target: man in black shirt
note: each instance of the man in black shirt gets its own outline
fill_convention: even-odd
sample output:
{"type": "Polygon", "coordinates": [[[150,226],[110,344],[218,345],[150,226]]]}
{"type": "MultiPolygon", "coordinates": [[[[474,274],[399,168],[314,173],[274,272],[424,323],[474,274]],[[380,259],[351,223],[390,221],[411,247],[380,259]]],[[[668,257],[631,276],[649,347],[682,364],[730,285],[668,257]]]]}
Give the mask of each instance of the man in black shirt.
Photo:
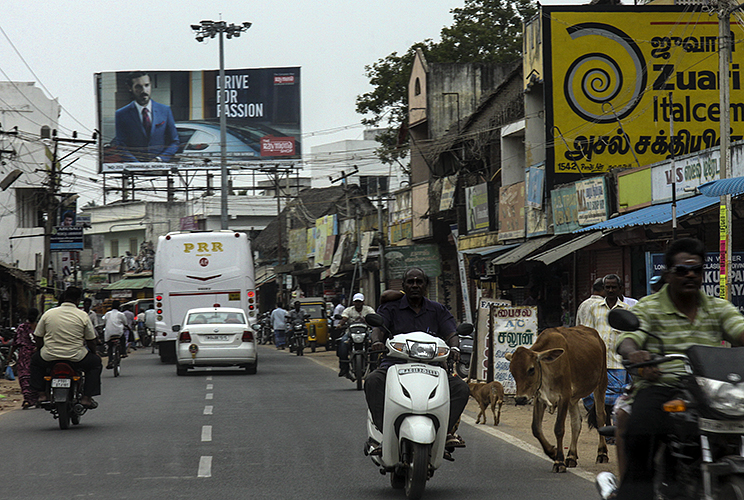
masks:
{"type": "MultiPolygon", "coordinates": [[[[384,303],[376,311],[383,317],[385,326],[393,335],[417,331],[422,331],[443,339],[451,349],[450,355],[456,362],[459,358],[459,338],[456,332],[455,319],[443,305],[424,298],[429,279],[421,268],[411,268],[404,275],[403,290],[405,294],[399,299],[384,303]]],[[[393,358],[385,357],[381,360],[379,368],[367,376],[364,389],[368,406],[372,415],[373,422],[378,429],[382,429],[387,369],[397,361],[393,358]]],[[[450,398],[450,412],[448,430],[447,447],[461,447],[465,445],[460,437],[455,434],[455,427],[468,401],[469,389],[466,383],[459,378],[449,374],[450,398]]],[[[385,349],[385,335],[381,329],[373,328],[371,335],[372,344],[370,351],[381,351],[385,349]]]]}

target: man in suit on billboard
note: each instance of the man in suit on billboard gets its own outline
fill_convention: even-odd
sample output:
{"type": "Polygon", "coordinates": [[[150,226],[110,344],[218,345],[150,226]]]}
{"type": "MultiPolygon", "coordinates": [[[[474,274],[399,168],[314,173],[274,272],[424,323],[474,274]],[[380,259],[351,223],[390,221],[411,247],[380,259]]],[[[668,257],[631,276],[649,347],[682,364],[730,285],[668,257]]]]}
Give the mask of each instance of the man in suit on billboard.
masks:
{"type": "Polygon", "coordinates": [[[115,118],[116,135],[113,142],[119,149],[123,162],[169,162],[178,149],[179,141],[174,118],[170,107],[151,100],[151,83],[149,73],[137,71],[127,75],[127,85],[135,100],[116,111],[115,118]]]}

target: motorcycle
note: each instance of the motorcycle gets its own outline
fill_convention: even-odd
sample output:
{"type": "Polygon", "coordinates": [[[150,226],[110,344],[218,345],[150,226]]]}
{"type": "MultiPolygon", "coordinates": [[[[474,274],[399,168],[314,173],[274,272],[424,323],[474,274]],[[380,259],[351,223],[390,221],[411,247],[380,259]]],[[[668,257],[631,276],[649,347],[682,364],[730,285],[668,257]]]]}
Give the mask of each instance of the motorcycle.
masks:
{"type": "Polygon", "coordinates": [[[469,377],[471,359],[473,351],[473,346],[474,340],[472,335],[464,335],[460,337],[460,360],[455,365],[455,371],[459,377],[465,379],[469,377]]]}
{"type": "MultiPolygon", "coordinates": [[[[288,341],[290,352],[294,352],[299,356],[304,355],[304,348],[305,346],[307,333],[304,321],[296,320],[291,322],[290,327],[288,341]]],[[[305,314],[305,320],[310,315],[305,314]]]]}
{"type": "MultiPolygon", "coordinates": [[[[447,370],[441,366],[449,358],[450,349],[443,340],[423,332],[410,332],[396,335],[386,341],[388,356],[407,361],[402,364],[394,364],[387,370],[383,426],[382,433],[375,427],[369,410],[367,424],[368,438],[364,451],[380,469],[381,474],[390,473],[391,486],[395,489],[404,489],[408,500],[418,500],[422,495],[427,481],[441,465],[444,459],[450,401],[449,387],[447,370]]],[[[372,326],[383,328],[382,316],[371,314],[364,319],[372,326]]],[[[472,331],[472,325],[462,323],[458,329],[458,334],[466,334],[472,331]]]]}
{"type": "Polygon", "coordinates": [[[354,323],[349,325],[349,338],[350,346],[349,353],[349,371],[356,383],[356,389],[361,390],[364,377],[370,365],[369,361],[368,352],[370,342],[369,337],[370,329],[365,323],[354,323]]]}
{"type": "Polygon", "coordinates": [[[9,354],[14,341],[15,331],[13,328],[0,328],[0,377],[4,376],[6,368],[9,365],[16,373],[16,369],[18,358],[18,350],[14,351],[11,358],[7,355],[9,354]]]}
{"type": "MultiPolygon", "coordinates": [[[[744,494],[744,384],[738,383],[744,379],[744,349],[693,345],[686,350],[686,354],[665,354],[662,341],[658,336],[643,330],[661,344],[661,355],[645,362],[625,365],[628,370],[682,360],[688,373],[680,379],[679,394],[663,406],[673,422],[673,431],[665,438],[663,453],[657,454],[654,485],[656,499],[709,499],[744,500],[744,494]]],[[[639,329],[639,320],[631,311],[615,309],[608,316],[610,325],[617,330],[632,331],[639,329]]],[[[615,479],[604,473],[597,477],[597,485],[604,496],[610,488],[615,479]]],[[[603,435],[614,435],[614,426],[600,429],[603,435]]]]}
{"type": "Polygon", "coordinates": [[[44,378],[47,380],[46,389],[51,401],[41,404],[43,408],[51,412],[54,418],[58,420],[60,429],[68,429],[71,424],[78,425],[82,416],[87,410],[80,402],[83,395],[84,379],[83,373],[76,371],[69,363],[62,361],[58,361],[52,365],[49,374],[44,378]]]}
{"type": "Polygon", "coordinates": [[[271,312],[267,311],[260,315],[258,323],[260,327],[258,330],[258,337],[257,339],[259,344],[268,344],[273,342],[273,330],[271,324],[271,312]]]}

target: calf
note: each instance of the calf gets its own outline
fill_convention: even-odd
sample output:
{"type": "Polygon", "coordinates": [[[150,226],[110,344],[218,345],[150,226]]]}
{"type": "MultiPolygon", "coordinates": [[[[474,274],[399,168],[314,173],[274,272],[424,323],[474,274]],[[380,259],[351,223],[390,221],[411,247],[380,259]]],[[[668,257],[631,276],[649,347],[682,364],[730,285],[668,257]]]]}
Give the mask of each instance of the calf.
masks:
{"type": "MultiPolygon", "coordinates": [[[[505,356],[510,363],[510,370],[516,382],[516,397],[523,399],[534,398],[532,431],[547,455],[554,460],[553,472],[565,472],[567,467],[576,467],[578,458],[577,443],[581,428],[581,419],[579,403],[582,398],[593,392],[595,401],[604,401],[607,384],[606,361],[606,347],[596,330],[584,326],[551,328],[544,330],[529,349],[521,346],[505,356]],[[557,409],[554,431],[556,439],[555,447],[547,442],[542,430],[542,421],[546,407],[551,413],[557,409]],[[570,413],[572,434],[568,453],[564,460],[563,443],[566,413],[570,413]]],[[[599,436],[597,463],[608,463],[607,446],[603,437],[599,436]]],[[[600,423],[605,420],[604,404],[595,405],[600,423]]]]}
{"type": "Polygon", "coordinates": [[[481,415],[483,418],[483,424],[486,424],[486,416],[485,412],[490,404],[494,417],[494,426],[499,426],[501,410],[504,400],[504,390],[502,384],[497,381],[487,383],[469,382],[470,394],[480,406],[480,412],[477,417],[476,424],[480,422],[481,415]],[[498,414],[495,410],[498,405],[498,414]]]}

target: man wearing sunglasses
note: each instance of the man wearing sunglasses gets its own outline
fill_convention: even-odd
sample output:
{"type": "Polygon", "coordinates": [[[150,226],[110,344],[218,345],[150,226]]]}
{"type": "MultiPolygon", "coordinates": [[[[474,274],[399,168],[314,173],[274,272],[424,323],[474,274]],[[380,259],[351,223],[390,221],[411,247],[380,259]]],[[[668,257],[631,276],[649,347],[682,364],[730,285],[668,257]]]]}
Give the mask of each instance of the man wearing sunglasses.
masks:
{"type": "MultiPolygon", "coordinates": [[[[730,302],[705,295],[700,289],[702,283],[705,248],[701,241],[691,238],[682,238],[671,243],[665,254],[665,284],[660,291],[641,299],[633,309],[640,321],[640,330],[620,335],[617,351],[627,362],[637,363],[651,359],[653,354],[659,354],[659,342],[640,331],[649,331],[658,335],[662,340],[667,354],[682,353],[692,344],[719,346],[724,339],[735,345],[744,345],[744,318],[730,302]]],[[[666,363],[662,366],[640,368],[631,396],[630,418],[625,436],[627,460],[627,468],[616,498],[639,500],[653,498],[653,457],[661,441],[671,428],[671,422],[661,406],[675,394],[674,386],[685,372],[682,361],[666,363]]]]}

